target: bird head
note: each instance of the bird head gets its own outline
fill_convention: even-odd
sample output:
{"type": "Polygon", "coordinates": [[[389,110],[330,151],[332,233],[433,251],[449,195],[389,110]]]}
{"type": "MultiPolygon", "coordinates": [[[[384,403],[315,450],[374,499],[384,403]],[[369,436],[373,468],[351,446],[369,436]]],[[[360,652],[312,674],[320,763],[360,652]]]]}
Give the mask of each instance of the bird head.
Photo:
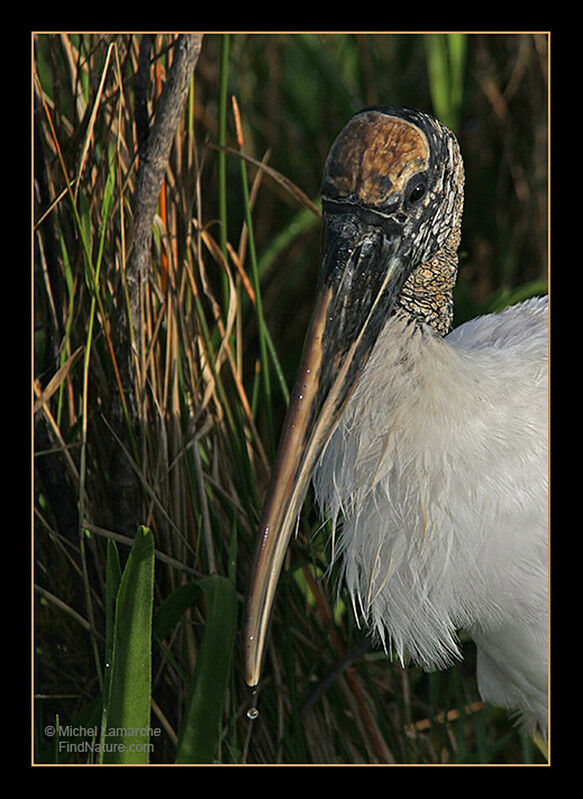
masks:
{"type": "Polygon", "coordinates": [[[256,558],[248,600],[245,633],[245,678],[250,686],[258,683],[273,598],[288,542],[315,467],[358,380],[387,318],[399,308],[443,334],[451,321],[451,291],[456,274],[463,191],[463,167],[458,145],[452,133],[432,117],[411,109],[375,107],[357,113],[342,130],[332,146],[326,162],[322,184],[323,229],[322,256],[316,300],[262,515],[256,558]]]}

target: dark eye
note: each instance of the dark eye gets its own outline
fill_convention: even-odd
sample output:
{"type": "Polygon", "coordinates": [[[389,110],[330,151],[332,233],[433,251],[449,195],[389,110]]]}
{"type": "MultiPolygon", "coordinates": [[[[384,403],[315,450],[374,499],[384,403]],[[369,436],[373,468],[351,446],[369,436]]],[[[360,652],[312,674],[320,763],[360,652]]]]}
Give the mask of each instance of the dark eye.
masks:
{"type": "Polygon", "coordinates": [[[409,203],[414,203],[420,200],[424,195],[426,191],[426,186],[422,183],[418,183],[410,192],[408,198],[409,203]]]}

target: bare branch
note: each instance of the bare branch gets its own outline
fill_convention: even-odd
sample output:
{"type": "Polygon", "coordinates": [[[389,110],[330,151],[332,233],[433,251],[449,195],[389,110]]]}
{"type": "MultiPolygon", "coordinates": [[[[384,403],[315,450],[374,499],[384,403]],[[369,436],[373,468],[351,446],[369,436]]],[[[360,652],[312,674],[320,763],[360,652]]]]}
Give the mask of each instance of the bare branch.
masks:
{"type": "Polygon", "coordinates": [[[139,283],[146,278],[148,269],[154,217],[165,171],[167,166],[172,144],[181,116],[190,81],[200,52],[202,34],[182,34],[178,39],[174,48],[174,58],[162,93],[154,122],[141,151],[132,206],[134,223],[133,234],[133,246],[127,263],[126,272],[132,318],[135,330],[138,323],[139,283]]]}
{"type": "MultiPolygon", "coordinates": [[[[134,392],[135,376],[132,339],[141,346],[140,315],[141,288],[147,279],[150,263],[153,223],[157,205],[174,138],[179,125],[189,85],[201,48],[202,34],[181,34],[176,40],[173,50],[173,60],[161,95],[153,124],[149,130],[146,102],[147,72],[151,47],[151,38],[143,41],[140,48],[139,67],[136,77],[139,162],[132,205],[133,217],[132,245],[126,266],[126,278],[129,312],[125,302],[119,302],[117,323],[114,327],[116,339],[115,350],[118,360],[120,376],[133,430],[131,436],[124,418],[122,401],[117,391],[113,398],[111,413],[112,426],[124,446],[129,448],[131,437],[137,438],[137,417],[134,392]]],[[[129,463],[122,447],[115,445],[111,466],[111,479],[115,500],[112,510],[116,520],[116,526],[126,534],[133,535],[139,522],[140,492],[139,479],[129,463]]]]}

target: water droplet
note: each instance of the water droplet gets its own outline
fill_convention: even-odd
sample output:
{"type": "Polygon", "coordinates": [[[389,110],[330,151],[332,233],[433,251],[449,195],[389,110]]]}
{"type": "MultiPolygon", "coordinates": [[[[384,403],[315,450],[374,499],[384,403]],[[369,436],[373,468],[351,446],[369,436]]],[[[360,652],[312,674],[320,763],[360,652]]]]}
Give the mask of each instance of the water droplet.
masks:
{"type": "Polygon", "coordinates": [[[250,720],[254,720],[258,717],[259,713],[258,709],[255,707],[251,707],[247,712],[247,716],[250,720]]]}

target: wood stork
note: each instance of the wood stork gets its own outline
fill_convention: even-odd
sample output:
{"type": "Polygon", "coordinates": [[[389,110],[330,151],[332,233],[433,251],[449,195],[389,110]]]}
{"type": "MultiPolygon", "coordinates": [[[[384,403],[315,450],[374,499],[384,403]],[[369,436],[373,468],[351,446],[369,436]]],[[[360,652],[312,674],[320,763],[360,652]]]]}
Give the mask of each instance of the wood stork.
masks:
{"type": "Polygon", "coordinates": [[[439,122],[417,110],[378,106],[358,112],[334,140],[323,176],[323,256],[316,302],[262,517],[256,560],[248,599],[245,635],[246,682],[258,684],[272,602],[285,551],[311,477],[323,515],[334,522],[334,557],[343,557],[343,572],[356,614],[389,649],[429,670],[445,667],[461,656],[457,630],[467,630],[477,645],[477,680],[482,699],[515,711],[530,732],[547,734],[548,575],[547,562],[547,298],[537,298],[462,325],[449,334],[463,203],[463,165],[456,137],[439,122]]]}

